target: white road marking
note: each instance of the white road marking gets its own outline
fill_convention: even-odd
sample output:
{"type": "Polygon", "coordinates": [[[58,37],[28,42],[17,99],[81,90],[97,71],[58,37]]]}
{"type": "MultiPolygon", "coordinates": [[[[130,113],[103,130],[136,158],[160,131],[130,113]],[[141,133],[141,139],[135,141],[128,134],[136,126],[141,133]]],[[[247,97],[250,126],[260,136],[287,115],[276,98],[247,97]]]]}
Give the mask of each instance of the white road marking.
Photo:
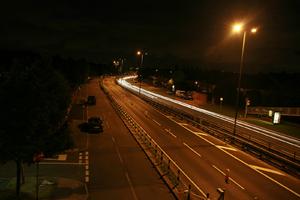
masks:
{"type": "Polygon", "coordinates": [[[203,132],[191,131],[192,130],[188,129],[196,135],[198,135],[207,136],[208,134],[203,132]]]}
{"type": "Polygon", "coordinates": [[[199,137],[211,144],[230,156],[244,164],[257,172],[267,178],[280,186],[289,191],[298,197],[300,197],[300,194],[294,191],[288,187],[281,183],[269,176],[260,171],[255,168],[251,167],[251,165],[247,163],[244,161],[243,161],[230,153],[226,151],[221,148],[219,148],[214,144],[208,140],[200,136],[197,137],[199,137]]]}
{"type": "Polygon", "coordinates": [[[132,194],[135,200],[138,200],[138,198],[135,191],[130,178],[128,173],[127,172],[125,173],[128,183],[129,183],[132,194]]]}
{"type": "Polygon", "coordinates": [[[87,176],[89,176],[89,171],[87,169],[85,172],[86,177],[87,176]]]}
{"type": "Polygon", "coordinates": [[[197,155],[200,157],[202,157],[201,154],[200,154],[188,145],[186,143],[182,143],[197,155]]]}
{"type": "Polygon", "coordinates": [[[220,148],[233,151],[237,151],[237,149],[233,147],[224,146],[220,145],[216,145],[217,148],[220,148]]]}
{"type": "MultiPolygon", "coordinates": [[[[166,154],[167,158],[171,160],[173,164],[178,168],[176,169],[179,169],[182,173],[194,186],[204,197],[206,197],[206,193],[203,192],[203,190],[201,190],[201,188],[188,176],[176,163],[163,149],[161,149],[165,156],[166,154]]],[[[141,127],[140,128],[144,131],[142,132],[148,133],[141,127]]]]}
{"type": "MultiPolygon", "coordinates": [[[[292,193],[298,197],[300,197],[300,194],[291,189],[278,181],[267,175],[253,167],[251,167],[251,165],[245,162],[223,149],[218,147],[218,146],[210,141],[199,135],[195,135],[205,141],[214,146],[228,155],[242,163],[247,166],[254,170],[258,173],[270,180],[277,184],[278,185],[292,193]]],[[[183,126],[179,123],[171,119],[169,119],[180,125],[187,130],[191,131],[189,129],[183,126]]]]}
{"type": "Polygon", "coordinates": [[[85,182],[89,182],[89,177],[87,175],[85,178],[85,182]]]}
{"type": "MultiPolygon", "coordinates": [[[[125,173],[128,183],[129,183],[132,194],[135,200],[138,200],[137,196],[133,187],[132,183],[128,174],[128,172],[125,173]]],[[[114,143],[116,151],[118,155],[119,159],[122,164],[123,166],[124,164],[124,163],[119,151],[119,150],[115,141],[114,137],[112,135],[112,139],[114,143]]]]}
{"type": "Polygon", "coordinates": [[[249,165],[250,167],[255,169],[268,172],[284,176],[287,176],[285,174],[277,170],[275,170],[268,168],[261,167],[253,165],[249,165]]]}
{"type": "Polygon", "coordinates": [[[120,161],[122,164],[124,163],[119,151],[116,145],[116,143],[114,138],[112,135],[112,139],[115,145],[115,148],[120,161]]]}
{"type": "Polygon", "coordinates": [[[79,156],[79,160],[82,160],[82,156],[79,156]]]}
{"type": "Polygon", "coordinates": [[[89,165],[85,165],[85,169],[88,170],[89,169],[89,165]]]}
{"type": "MultiPolygon", "coordinates": [[[[246,189],[239,184],[233,179],[230,177],[229,178],[230,180],[242,189],[244,190],[246,189]]],[[[214,165],[211,166],[216,169],[218,171],[223,175],[225,176],[226,174],[221,170],[214,165]]]]}
{"type": "Polygon", "coordinates": [[[152,119],[154,122],[160,126],[162,125],[160,123],[153,119],[152,119]]]}
{"type": "Polygon", "coordinates": [[[176,138],[178,137],[172,133],[169,129],[163,129],[170,134],[172,136],[176,138]]]}

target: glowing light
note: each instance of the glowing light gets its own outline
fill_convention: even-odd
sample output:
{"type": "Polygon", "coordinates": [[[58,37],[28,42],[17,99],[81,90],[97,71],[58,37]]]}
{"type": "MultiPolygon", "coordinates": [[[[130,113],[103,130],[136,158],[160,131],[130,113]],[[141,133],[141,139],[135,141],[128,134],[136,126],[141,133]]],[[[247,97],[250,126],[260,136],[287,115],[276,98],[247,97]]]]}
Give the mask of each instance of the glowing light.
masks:
{"type": "Polygon", "coordinates": [[[239,23],[235,24],[232,26],[233,33],[234,32],[241,32],[243,28],[243,24],[239,23]]]}
{"type": "Polygon", "coordinates": [[[137,51],[137,55],[141,55],[141,51],[137,51]]]}
{"type": "Polygon", "coordinates": [[[251,31],[251,33],[256,33],[257,32],[257,28],[252,28],[251,31]]]}

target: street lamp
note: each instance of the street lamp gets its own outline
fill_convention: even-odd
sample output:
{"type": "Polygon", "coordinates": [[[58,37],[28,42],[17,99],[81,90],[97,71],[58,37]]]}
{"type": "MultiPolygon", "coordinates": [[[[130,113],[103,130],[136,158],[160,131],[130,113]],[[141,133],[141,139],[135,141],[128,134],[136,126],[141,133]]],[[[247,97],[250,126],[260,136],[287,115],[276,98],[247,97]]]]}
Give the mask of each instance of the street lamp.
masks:
{"type": "Polygon", "coordinates": [[[140,56],[141,56],[140,64],[139,69],[140,73],[139,74],[140,78],[139,76],[139,94],[140,96],[141,88],[141,69],[143,65],[144,55],[146,55],[148,54],[141,51],[137,51],[137,55],[140,56]]]}
{"type": "Polygon", "coordinates": [[[220,111],[222,111],[222,104],[224,99],[222,98],[224,97],[220,97],[219,102],[220,100],[220,111]]]}
{"type": "MultiPolygon", "coordinates": [[[[241,81],[242,71],[244,63],[244,55],[245,47],[247,32],[249,30],[245,29],[244,24],[240,23],[237,23],[232,26],[232,30],[234,33],[238,33],[243,32],[243,36],[241,54],[239,71],[238,84],[238,88],[236,97],[235,114],[233,132],[233,136],[237,135],[236,134],[236,128],[239,104],[240,94],[241,85],[241,81]]],[[[250,33],[254,34],[255,33],[257,32],[257,28],[252,28],[251,30],[250,28],[250,33]]]]}

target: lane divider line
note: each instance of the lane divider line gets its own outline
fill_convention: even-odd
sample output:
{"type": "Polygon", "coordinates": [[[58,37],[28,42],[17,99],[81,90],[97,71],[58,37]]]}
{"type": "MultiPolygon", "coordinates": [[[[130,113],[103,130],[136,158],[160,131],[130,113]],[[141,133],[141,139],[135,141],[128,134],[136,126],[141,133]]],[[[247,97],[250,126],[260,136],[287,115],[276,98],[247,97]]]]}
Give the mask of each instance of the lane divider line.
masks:
{"type": "Polygon", "coordinates": [[[279,171],[271,169],[258,166],[252,165],[250,165],[251,167],[256,169],[259,170],[268,172],[284,176],[287,176],[285,174],[279,171]]]}
{"type": "Polygon", "coordinates": [[[164,129],[165,131],[169,133],[169,134],[175,138],[176,138],[178,137],[174,134],[168,129],[164,129]]]}
{"type": "MultiPolygon", "coordinates": [[[[169,158],[173,163],[182,173],[194,186],[203,196],[206,196],[206,192],[205,194],[204,191],[190,178],[177,164],[163,149],[161,149],[163,153],[167,156],[168,160],[169,158]]],[[[148,133],[141,127],[140,127],[142,131],[145,131],[143,132],[148,133]]]]}
{"type": "MultiPolygon", "coordinates": [[[[243,187],[234,180],[233,178],[229,177],[229,179],[239,187],[244,190],[246,189],[243,187]]],[[[223,175],[225,176],[227,174],[225,173],[217,167],[214,165],[211,166],[214,168],[223,175]]]]}
{"type": "MultiPolygon", "coordinates": [[[[223,149],[218,147],[218,146],[210,141],[199,135],[195,135],[205,141],[214,146],[228,155],[240,162],[249,167],[266,178],[270,180],[283,188],[290,192],[298,197],[300,197],[300,194],[291,189],[285,185],[276,180],[260,171],[253,167],[251,167],[251,165],[240,159],[223,149]]],[[[183,126],[175,121],[171,119],[169,120],[171,120],[178,124],[187,130],[190,131],[189,129],[183,126]]]]}
{"type": "Polygon", "coordinates": [[[193,152],[200,157],[202,157],[202,155],[200,154],[188,145],[189,144],[184,143],[183,144],[193,152]]]}
{"type": "MultiPolygon", "coordinates": [[[[121,163],[124,164],[124,162],[122,158],[118,148],[115,148],[118,156],[121,163]]],[[[112,140],[115,146],[117,145],[113,136],[112,135],[112,140]]]]}
{"type": "Polygon", "coordinates": [[[153,122],[154,122],[158,125],[161,126],[161,124],[155,120],[153,119],[152,118],[153,122]]]}
{"type": "Polygon", "coordinates": [[[129,176],[128,172],[125,173],[126,177],[126,178],[130,186],[131,191],[133,196],[135,200],[138,200],[138,198],[133,186],[132,182],[129,176]]]}
{"type": "Polygon", "coordinates": [[[196,135],[207,136],[209,134],[206,133],[194,131],[191,131],[196,135]]]}
{"type": "Polygon", "coordinates": [[[211,144],[225,153],[238,161],[240,161],[240,162],[254,170],[266,178],[272,181],[278,185],[292,193],[298,197],[300,197],[300,194],[294,191],[288,187],[276,180],[260,171],[253,167],[251,167],[251,165],[240,159],[228,152],[221,148],[219,148],[214,144],[206,139],[200,136],[197,136],[211,144]]]}
{"type": "Polygon", "coordinates": [[[238,151],[236,148],[232,147],[224,146],[220,145],[216,145],[217,148],[220,148],[233,151],[238,151]]]}
{"type": "MultiPolygon", "coordinates": [[[[138,200],[138,198],[133,186],[132,182],[126,169],[127,168],[124,168],[125,172],[125,175],[127,180],[130,187],[130,189],[134,199],[137,200],[138,200]]],[[[118,156],[120,161],[123,166],[125,165],[121,155],[119,151],[119,149],[115,140],[113,136],[112,135],[112,140],[114,144],[116,152],[117,152],[118,156]]]]}

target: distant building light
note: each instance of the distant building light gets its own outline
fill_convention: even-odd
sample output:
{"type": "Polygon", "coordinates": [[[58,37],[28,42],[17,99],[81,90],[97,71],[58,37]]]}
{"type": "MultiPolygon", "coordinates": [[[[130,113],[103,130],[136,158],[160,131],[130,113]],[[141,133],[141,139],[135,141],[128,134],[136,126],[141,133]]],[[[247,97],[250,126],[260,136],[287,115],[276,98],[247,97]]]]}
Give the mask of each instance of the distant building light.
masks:
{"type": "Polygon", "coordinates": [[[175,85],[172,85],[172,90],[174,93],[175,89],[175,85]]]}
{"type": "Polygon", "coordinates": [[[280,123],[281,113],[279,112],[274,112],[273,119],[273,124],[279,124],[280,123]]]}
{"type": "Polygon", "coordinates": [[[271,117],[273,116],[273,111],[271,110],[268,111],[268,116],[271,117]]]}

